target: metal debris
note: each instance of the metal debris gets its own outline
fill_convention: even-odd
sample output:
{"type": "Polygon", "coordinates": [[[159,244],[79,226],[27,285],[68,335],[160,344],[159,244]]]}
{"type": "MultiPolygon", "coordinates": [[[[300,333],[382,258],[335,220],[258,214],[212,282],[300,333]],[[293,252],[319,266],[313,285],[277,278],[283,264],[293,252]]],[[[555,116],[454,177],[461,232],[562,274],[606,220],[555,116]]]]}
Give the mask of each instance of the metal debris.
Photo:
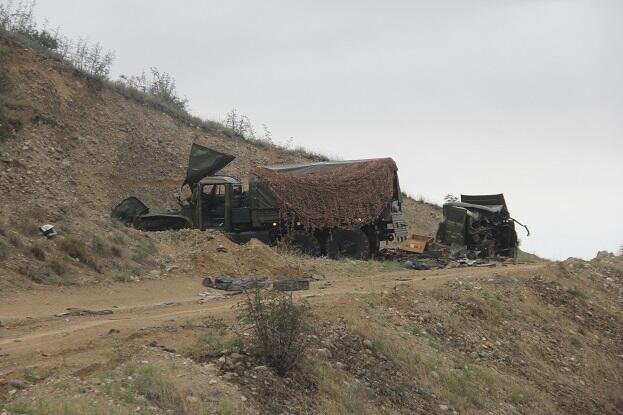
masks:
{"type": "Polygon", "coordinates": [[[309,290],[309,280],[305,279],[290,279],[286,280],[279,280],[273,282],[273,289],[280,291],[286,291],[309,290]]]}
{"type": "Polygon", "coordinates": [[[66,308],[67,311],[55,314],[56,317],[77,316],[106,315],[113,314],[113,310],[94,310],[75,308],[66,308]]]}
{"type": "Polygon", "coordinates": [[[234,278],[227,276],[213,277],[204,277],[202,284],[207,287],[227,291],[244,291],[249,289],[262,288],[268,288],[268,282],[264,279],[259,279],[251,277],[241,278],[234,278]]]}
{"type": "Polygon", "coordinates": [[[57,235],[58,234],[52,224],[45,224],[41,226],[40,225],[39,229],[41,233],[49,239],[57,235]]]}

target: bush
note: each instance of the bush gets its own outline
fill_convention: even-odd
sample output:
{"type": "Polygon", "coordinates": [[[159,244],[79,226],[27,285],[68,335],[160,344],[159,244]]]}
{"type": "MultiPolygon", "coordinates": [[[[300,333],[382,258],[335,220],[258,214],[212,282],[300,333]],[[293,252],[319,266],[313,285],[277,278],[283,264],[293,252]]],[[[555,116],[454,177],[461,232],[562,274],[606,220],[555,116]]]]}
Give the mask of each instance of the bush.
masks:
{"type": "Polygon", "coordinates": [[[263,360],[276,371],[278,375],[283,376],[300,363],[308,346],[308,341],[310,330],[308,322],[309,314],[309,306],[305,302],[298,304],[294,302],[291,294],[289,295],[277,292],[263,292],[259,290],[255,290],[247,295],[246,299],[238,305],[239,309],[238,320],[244,325],[250,325],[252,346],[263,360]]]}
{"type": "Polygon", "coordinates": [[[45,252],[41,246],[37,244],[34,244],[30,249],[30,251],[34,258],[35,258],[42,261],[45,260],[46,256],[45,252]]]}
{"type": "Polygon", "coordinates": [[[88,266],[98,272],[102,271],[100,266],[95,260],[89,253],[84,242],[78,239],[71,237],[67,237],[60,240],[60,248],[72,258],[77,259],[82,263],[88,266]]]}
{"type": "Polygon", "coordinates": [[[149,96],[157,102],[161,102],[164,107],[171,107],[175,111],[183,114],[187,114],[187,99],[179,97],[176,87],[176,82],[172,75],[166,72],[162,72],[155,67],[151,67],[149,77],[144,71],[138,76],[134,75],[130,76],[125,75],[121,75],[120,83],[127,88],[132,89],[149,96]]]}
{"type": "Polygon", "coordinates": [[[44,27],[40,29],[39,25],[34,16],[34,9],[37,2],[33,0],[15,2],[10,1],[6,4],[0,4],[0,31],[5,33],[46,55],[60,59],[84,73],[100,79],[107,79],[115,54],[111,51],[105,51],[99,43],[91,44],[85,39],[74,41],[59,35],[58,30],[51,32],[44,27]]]}

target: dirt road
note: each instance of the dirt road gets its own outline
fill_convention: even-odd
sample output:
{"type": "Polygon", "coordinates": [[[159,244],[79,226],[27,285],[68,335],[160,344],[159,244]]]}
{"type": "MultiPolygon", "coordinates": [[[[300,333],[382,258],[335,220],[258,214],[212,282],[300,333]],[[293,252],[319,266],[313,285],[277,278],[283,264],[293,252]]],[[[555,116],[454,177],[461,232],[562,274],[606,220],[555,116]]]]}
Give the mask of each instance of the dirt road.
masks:
{"type": "MultiPolygon", "coordinates": [[[[200,279],[180,276],[161,280],[154,280],[131,284],[116,283],[111,285],[74,288],[43,288],[14,295],[3,300],[0,306],[0,378],[33,367],[77,374],[90,372],[105,366],[114,359],[119,345],[143,345],[147,338],[166,340],[169,327],[211,315],[225,317],[233,312],[232,307],[240,300],[238,296],[215,298],[200,305],[198,294],[205,290],[200,279]],[[113,314],[77,316],[55,316],[68,308],[85,309],[97,311],[110,310],[113,314]]],[[[419,271],[403,270],[368,274],[363,263],[360,271],[348,275],[327,273],[325,280],[312,283],[310,290],[295,294],[308,299],[312,305],[330,304],[343,295],[373,293],[392,289],[399,284],[414,284],[425,290],[434,288],[454,279],[464,280],[486,278],[524,278],[532,276],[543,270],[545,264],[500,266],[493,268],[461,268],[431,271],[419,271]]]]}

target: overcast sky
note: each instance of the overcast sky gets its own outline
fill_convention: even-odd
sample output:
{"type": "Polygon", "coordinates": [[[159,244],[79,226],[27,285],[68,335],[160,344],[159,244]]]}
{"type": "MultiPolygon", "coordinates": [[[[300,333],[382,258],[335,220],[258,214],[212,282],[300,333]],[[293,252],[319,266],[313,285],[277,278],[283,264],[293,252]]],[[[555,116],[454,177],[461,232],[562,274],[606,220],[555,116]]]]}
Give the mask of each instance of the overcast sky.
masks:
{"type": "Polygon", "coordinates": [[[588,0],[392,1],[204,1],[110,0],[104,1],[38,0],[36,10],[39,20],[46,18],[70,37],[86,36],[117,52],[112,75],[139,73],[153,65],[175,76],[180,93],[188,98],[193,114],[219,120],[234,106],[259,126],[266,122],[279,142],[294,137],[294,143],[343,159],[391,156],[398,162],[401,185],[408,193],[439,203],[446,194],[504,193],[513,216],[531,227],[532,236],[521,239],[524,250],[560,260],[573,255],[590,259],[599,250],[617,251],[623,240],[623,1],[588,0]]]}

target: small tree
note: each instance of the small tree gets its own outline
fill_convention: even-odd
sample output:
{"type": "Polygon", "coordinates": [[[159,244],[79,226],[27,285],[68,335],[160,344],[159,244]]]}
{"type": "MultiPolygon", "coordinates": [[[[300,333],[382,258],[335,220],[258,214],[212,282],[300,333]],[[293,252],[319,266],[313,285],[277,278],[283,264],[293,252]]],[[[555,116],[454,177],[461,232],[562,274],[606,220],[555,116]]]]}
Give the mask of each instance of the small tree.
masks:
{"type": "Polygon", "coordinates": [[[298,304],[293,301],[292,295],[278,292],[263,292],[258,289],[247,293],[246,299],[238,305],[239,309],[238,317],[240,324],[247,325],[252,332],[251,340],[252,345],[256,351],[268,365],[274,368],[278,375],[284,376],[301,361],[307,348],[310,329],[308,324],[309,312],[309,305],[304,302],[298,304]]]}
{"type": "Polygon", "coordinates": [[[226,114],[225,126],[231,130],[234,134],[244,138],[251,139],[255,139],[255,130],[250,120],[247,116],[240,114],[236,108],[233,108],[230,112],[226,114]]]}
{"type": "Polygon", "coordinates": [[[127,87],[134,89],[151,96],[160,102],[168,106],[173,107],[178,111],[186,112],[187,99],[179,97],[176,87],[176,82],[172,75],[151,66],[149,76],[143,70],[140,75],[120,75],[121,83],[127,87]]]}
{"type": "Polygon", "coordinates": [[[176,87],[176,82],[172,75],[166,72],[162,72],[154,67],[150,67],[151,75],[151,80],[149,84],[148,93],[169,103],[181,110],[184,111],[186,110],[187,99],[178,97],[176,87]]]}

